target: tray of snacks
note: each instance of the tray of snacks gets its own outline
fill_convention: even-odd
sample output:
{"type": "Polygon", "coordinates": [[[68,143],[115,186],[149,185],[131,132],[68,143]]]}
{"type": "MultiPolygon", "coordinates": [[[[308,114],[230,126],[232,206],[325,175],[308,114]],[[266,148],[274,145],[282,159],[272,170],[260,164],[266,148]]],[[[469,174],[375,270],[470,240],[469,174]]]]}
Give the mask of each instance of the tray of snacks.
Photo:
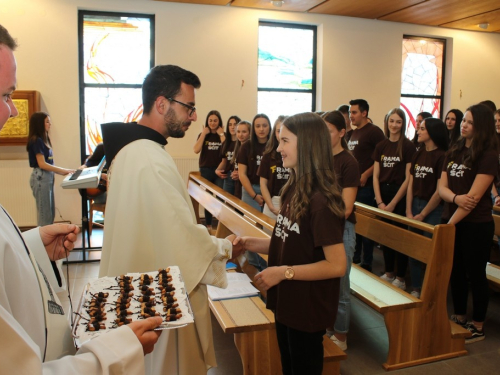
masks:
{"type": "Polygon", "coordinates": [[[154,316],[159,316],[163,317],[163,323],[156,329],[171,329],[183,327],[195,321],[179,268],[175,265],[171,267],[152,272],[140,273],[131,273],[114,277],[104,277],[93,281],[86,285],[83,292],[72,332],[79,347],[85,342],[101,334],[132,322],[154,316]]]}

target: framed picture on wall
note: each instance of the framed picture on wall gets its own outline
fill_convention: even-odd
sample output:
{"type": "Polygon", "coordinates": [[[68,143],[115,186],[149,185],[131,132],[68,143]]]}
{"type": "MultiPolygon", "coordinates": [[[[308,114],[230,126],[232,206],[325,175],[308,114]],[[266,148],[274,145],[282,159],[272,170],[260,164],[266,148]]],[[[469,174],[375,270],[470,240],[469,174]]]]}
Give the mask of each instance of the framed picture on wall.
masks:
{"type": "Polygon", "coordinates": [[[38,91],[31,90],[27,91],[17,90],[12,95],[12,99],[19,113],[18,116],[9,119],[0,132],[0,146],[13,145],[26,145],[28,137],[29,127],[29,120],[32,114],[40,110],[40,95],[38,91]]]}

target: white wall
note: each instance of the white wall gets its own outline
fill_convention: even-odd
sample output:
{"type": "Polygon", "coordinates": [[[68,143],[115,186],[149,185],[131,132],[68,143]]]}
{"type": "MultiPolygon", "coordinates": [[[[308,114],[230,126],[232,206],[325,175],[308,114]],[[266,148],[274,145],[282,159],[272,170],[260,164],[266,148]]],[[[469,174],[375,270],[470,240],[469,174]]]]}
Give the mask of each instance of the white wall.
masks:
{"type": "MultiPolygon", "coordinates": [[[[43,109],[50,113],[53,123],[51,138],[53,142],[56,164],[66,167],[74,167],[80,164],[77,23],[77,9],[149,13],[156,15],[156,64],[177,64],[198,74],[203,84],[197,95],[198,120],[183,140],[170,140],[168,149],[175,156],[193,156],[192,146],[209,110],[219,109],[225,121],[229,115],[236,114],[250,121],[256,112],[258,20],[277,20],[319,25],[318,52],[318,110],[329,110],[354,98],[366,98],[371,106],[370,117],[379,125],[388,109],[399,105],[401,70],[401,41],[403,34],[446,38],[448,42],[445,109],[454,108],[464,109],[471,104],[488,98],[500,105],[500,92],[494,83],[500,82],[500,35],[353,18],[273,11],[263,11],[224,6],[210,6],[136,0],[0,0],[0,21],[18,40],[20,46],[16,54],[18,62],[18,89],[41,91],[43,109]]],[[[76,191],[63,190],[58,187],[56,191],[56,204],[65,219],[80,222],[80,197],[76,191]]],[[[27,159],[23,146],[0,147],[0,159],[27,159]]]]}

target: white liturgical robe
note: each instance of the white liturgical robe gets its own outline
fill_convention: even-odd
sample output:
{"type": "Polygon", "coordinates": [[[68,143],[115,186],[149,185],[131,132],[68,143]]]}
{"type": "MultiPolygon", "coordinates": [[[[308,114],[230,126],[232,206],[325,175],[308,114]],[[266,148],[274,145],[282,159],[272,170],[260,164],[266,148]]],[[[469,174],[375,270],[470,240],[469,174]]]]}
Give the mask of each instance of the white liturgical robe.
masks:
{"type": "Polygon", "coordinates": [[[84,345],[74,356],[75,350],[71,337],[69,325],[56,294],[52,290],[48,280],[55,280],[45,248],[42,244],[38,228],[22,234],[0,205],[0,373],[25,375],[46,374],[144,374],[144,360],[142,347],[133,332],[127,327],[123,327],[111,333],[103,335],[84,345]]]}
{"type": "MultiPolygon", "coordinates": [[[[173,160],[161,144],[148,139],[140,139],[128,144],[118,152],[110,168],[103,249],[99,276],[114,276],[131,272],[145,272],[176,265],[180,268],[194,313],[194,323],[183,328],[163,332],[154,352],[146,358],[148,372],[156,374],[176,374],[190,375],[205,374],[209,368],[216,365],[213,344],[211,323],[206,285],[214,281],[206,281],[206,275],[217,262],[213,260],[219,254],[231,255],[232,246],[230,241],[210,236],[204,226],[197,224],[190,196],[173,160]]],[[[225,278],[225,261],[218,264],[223,266],[217,268],[215,278],[225,278]]]]}

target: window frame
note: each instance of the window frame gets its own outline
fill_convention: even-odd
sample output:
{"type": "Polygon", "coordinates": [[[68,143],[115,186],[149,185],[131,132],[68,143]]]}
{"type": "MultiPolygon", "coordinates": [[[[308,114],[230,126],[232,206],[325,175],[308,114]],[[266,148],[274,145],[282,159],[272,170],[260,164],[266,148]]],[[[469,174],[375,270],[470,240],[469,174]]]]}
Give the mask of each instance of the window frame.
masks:
{"type": "Polygon", "coordinates": [[[120,12],[113,12],[86,10],[82,9],[78,11],[78,54],[79,86],[79,107],[81,162],[83,163],[87,157],[87,150],[85,142],[85,88],[130,88],[137,89],[142,87],[142,83],[132,84],[96,83],[85,83],[83,30],[84,26],[84,17],[88,15],[93,15],[114,17],[147,18],[150,20],[150,70],[155,66],[155,15],[151,14],[120,12]]]}
{"type": "MultiPolygon", "coordinates": [[[[273,88],[260,88],[257,83],[257,92],[263,91],[264,92],[277,92],[290,93],[290,92],[302,94],[303,93],[311,94],[311,112],[316,112],[316,99],[317,77],[317,25],[313,25],[290,23],[271,21],[259,21],[259,29],[261,26],[276,27],[280,27],[294,29],[304,29],[313,31],[313,50],[312,83],[312,87],[310,90],[273,88]]],[[[257,76],[259,69],[259,65],[257,62],[257,76]]]]}

